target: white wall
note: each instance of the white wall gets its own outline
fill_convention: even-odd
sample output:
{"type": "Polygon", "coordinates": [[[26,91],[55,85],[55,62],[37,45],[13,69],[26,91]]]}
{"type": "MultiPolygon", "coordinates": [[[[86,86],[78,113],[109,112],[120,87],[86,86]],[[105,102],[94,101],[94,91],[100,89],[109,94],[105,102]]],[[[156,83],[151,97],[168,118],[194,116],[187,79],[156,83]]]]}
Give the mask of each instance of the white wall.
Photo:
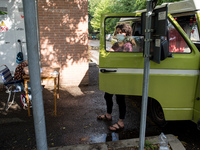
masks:
{"type": "Polygon", "coordinates": [[[20,46],[18,42],[17,43],[18,39],[22,41],[22,51],[24,56],[24,60],[28,60],[27,59],[26,40],[25,35],[24,18],[22,0],[1,0],[0,12],[1,11],[3,11],[9,13],[5,15],[0,15],[0,61],[0,65],[4,64],[8,66],[10,70],[14,73],[15,69],[18,64],[16,62],[16,56],[17,54],[20,50],[20,46]]]}

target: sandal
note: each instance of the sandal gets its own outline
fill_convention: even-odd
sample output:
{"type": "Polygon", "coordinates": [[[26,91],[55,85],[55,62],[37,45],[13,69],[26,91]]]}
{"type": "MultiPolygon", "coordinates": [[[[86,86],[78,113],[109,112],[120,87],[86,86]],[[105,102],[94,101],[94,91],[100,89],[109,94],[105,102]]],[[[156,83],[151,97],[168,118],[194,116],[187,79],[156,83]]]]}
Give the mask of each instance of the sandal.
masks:
{"type": "Polygon", "coordinates": [[[105,115],[101,115],[97,116],[97,119],[100,120],[111,121],[113,119],[111,118],[107,118],[106,113],[105,115]]]}
{"type": "Polygon", "coordinates": [[[112,131],[118,131],[124,128],[124,125],[123,127],[117,123],[113,125],[108,128],[112,131]],[[116,124],[117,126],[118,127],[115,126],[116,124]],[[115,129],[110,129],[113,128],[115,129]]]}

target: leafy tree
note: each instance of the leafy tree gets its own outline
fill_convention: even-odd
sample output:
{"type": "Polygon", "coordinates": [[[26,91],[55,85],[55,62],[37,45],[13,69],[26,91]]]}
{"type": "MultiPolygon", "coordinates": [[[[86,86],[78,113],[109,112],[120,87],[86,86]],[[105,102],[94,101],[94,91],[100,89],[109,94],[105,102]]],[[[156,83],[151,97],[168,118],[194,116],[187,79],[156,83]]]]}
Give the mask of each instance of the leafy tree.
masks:
{"type": "MultiPolygon", "coordinates": [[[[110,12],[113,13],[126,13],[133,12],[134,10],[135,0],[117,0],[119,1],[114,1],[112,4],[112,6],[110,6],[110,12]]],[[[119,20],[120,18],[110,18],[106,19],[106,33],[113,33],[115,29],[116,24],[119,20]]]]}
{"type": "MultiPolygon", "coordinates": [[[[137,10],[145,9],[146,7],[146,1],[142,0],[132,0],[135,1],[134,8],[133,6],[134,11],[137,10]]],[[[161,5],[162,3],[166,3],[180,1],[184,1],[182,0],[158,0],[157,3],[157,5],[161,5]]]]}
{"type": "Polygon", "coordinates": [[[137,10],[145,9],[146,7],[146,1],[142,0],[136,0],[135,4],[134,5],[134,11],[137,10]]]}
{"type": "Polygon", "coordinates": [[[111,12],[114,13],[124,13],[133,12],[134,11],[133,8],[135,4],[135,0],[119,0],[114,2],[112,7],[111,8],[111,12]]]}
{"type": "Polygon", "coordinates": [[[105,32],[108,33],[112,33],[110,34],[114,33],[115,29],[116,23],[119,22],[120,18],[107,18],[105,22],[105,32]]]}
{"type": "Polygon", "coordinates": [[[91,25],[91,21],[94,15],[94,13],[98,4],[99,4],[99,1],[97,0],[88,0],[88,13],[89,11],[88,15],[89,13],[88,17],[89,15],[88,21],[89,33],[93,33],[94,31],[94,29],[91,25]]]}
{"type": "Polygon", "coordinates": [[[90,16],[93,16],[96,8],[100,1],[96,0],[88,0],[88,9],[90,16]]]}
{"type": "Polygon", "coordinates": [[[157,5],[159,5],[163,3],[166,3],[179,1],[184,1],[182,0],[158,0],[157,5]]]}
{"type": "MultiPolygon", "coordinates": [[[[98,0],[88,0],[89,4],[89,29],[93,30],[95,29],[99,31],[100,28],[101,14],[106,13],[126,13],[133,12],[137,10],[145,9],[146,7],[146,0],[98,0]]],[[[116,23],[119,19],[108,19],[105,21],[110,23],[106,26],[106,32],[108,33],[112,33],[113,31],[113,27],[115,27],[116,23]]],[[[158,0],[157,5],[159,5],[163,3],[179,1],[183,1],[181,0],[158,0]]]]}
{"type": "Polygon", "coordinates": [[[110,6],[112,1],[110,0],[101,0],[97,6],[96,8],[93,16],[95,18],[92,18],[91,23],[92,27],[95,29],[99,30],[100,28],[101,14],[106,13],[112,12],[111,11],[110,6]]]}

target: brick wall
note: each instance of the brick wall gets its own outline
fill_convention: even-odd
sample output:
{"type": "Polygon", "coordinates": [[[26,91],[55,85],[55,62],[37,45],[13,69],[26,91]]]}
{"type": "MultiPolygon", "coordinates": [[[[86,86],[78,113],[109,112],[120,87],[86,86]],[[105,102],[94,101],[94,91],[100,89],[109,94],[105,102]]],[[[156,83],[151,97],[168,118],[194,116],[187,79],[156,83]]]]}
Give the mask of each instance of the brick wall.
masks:
{"type": "Polygon", "coordinates": [[[88,69],[88,4],[87,0],[38,0],[38,9],[40,37],[41,55],[41,63],[42,67],[60,67],[60,76],[61,74],[60,83],[61,85],[70,86],[77,86],[81,84],[89,84],[88,69]]]}

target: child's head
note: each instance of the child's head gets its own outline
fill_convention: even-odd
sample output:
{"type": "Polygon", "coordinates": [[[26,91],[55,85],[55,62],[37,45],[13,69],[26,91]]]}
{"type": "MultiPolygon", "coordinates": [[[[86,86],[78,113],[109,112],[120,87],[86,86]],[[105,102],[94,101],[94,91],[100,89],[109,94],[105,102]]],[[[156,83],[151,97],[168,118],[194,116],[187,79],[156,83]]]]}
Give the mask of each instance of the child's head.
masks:
{"type": "Polygon", "coordinates": [[[121,23],[117,25],[116,28],[115,35],[120,34],[122,34],[126,36],[132,36],[132,29],[129,24],[123,23],[121,23]]]}

